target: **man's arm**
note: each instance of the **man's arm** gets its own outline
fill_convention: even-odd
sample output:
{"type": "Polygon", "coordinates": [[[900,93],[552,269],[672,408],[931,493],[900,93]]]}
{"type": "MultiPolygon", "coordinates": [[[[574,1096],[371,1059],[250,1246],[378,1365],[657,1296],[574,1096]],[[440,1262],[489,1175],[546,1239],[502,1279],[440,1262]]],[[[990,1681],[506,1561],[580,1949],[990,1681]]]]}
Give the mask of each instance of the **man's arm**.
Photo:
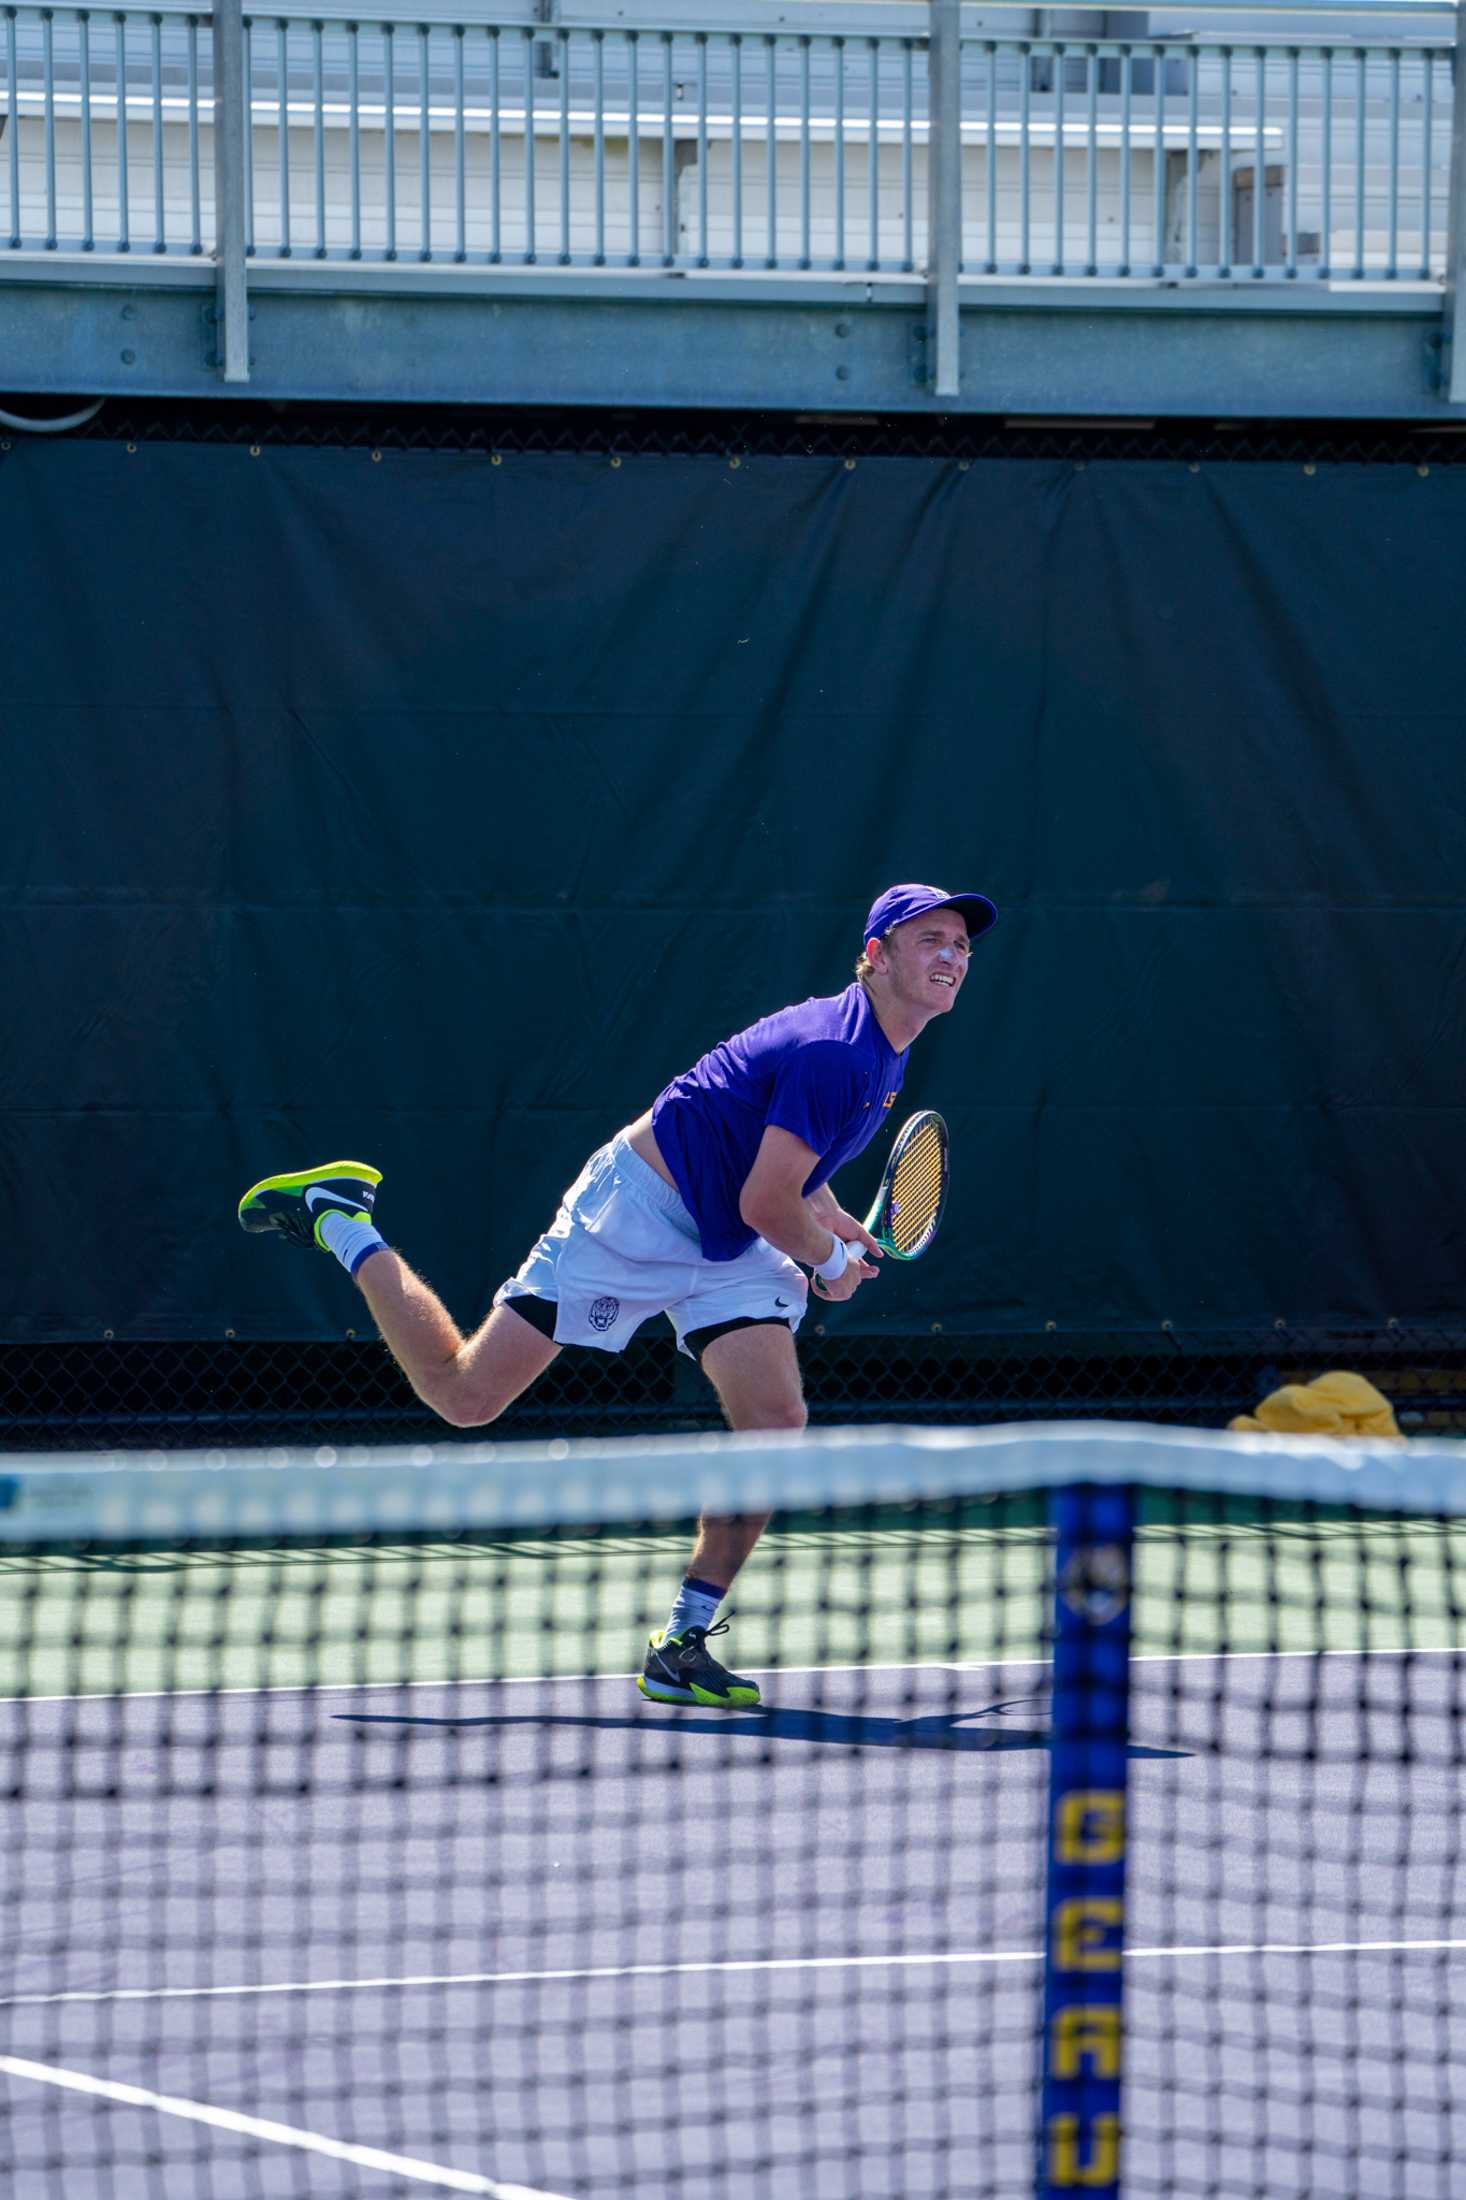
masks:
{"type": "Polygon", "coordinates": [[[872,1237],[858,1217],[845,1210],[828,1183],[809,1196],[806,1205],[835,1234],[864,1248],[868,1258],[883,1258],[883,1250],[872,1237]]]}
{"type": "Polygon", "coordinates": [[[806,1198],[801,1190],[820,1158],[803,1140],[776,1125],[767,1128],[740,1197],[740,1215],[746,1224],[782,1252],[811,1268],[829,1260],[834,1235],[868,1248],[873,1242],[857,1221],[843,1212],[827,1185],[806,1198]]]}

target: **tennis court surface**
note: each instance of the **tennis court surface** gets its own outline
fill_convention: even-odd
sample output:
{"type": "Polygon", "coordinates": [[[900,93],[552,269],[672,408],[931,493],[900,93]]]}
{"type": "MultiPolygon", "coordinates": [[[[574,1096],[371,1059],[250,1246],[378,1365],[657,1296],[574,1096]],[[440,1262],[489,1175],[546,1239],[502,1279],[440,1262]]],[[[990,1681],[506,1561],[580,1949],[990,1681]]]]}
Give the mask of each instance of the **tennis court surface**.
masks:
{"type": "Polygon", "coordinates": [[[1466,1558],[1454,1448],[1350,1447],[1073,1424],[1060,1428],[327,1452],[10,1461],[0,1473],[0,1767],[8,1827],[0,1918],[0,2150],[16,2200],[511,2191],[564,2195],[1032,2196],[1039,2180],[1054,1587],[1049,1492],[1091,1481],[1137,1487],[1126,1779],[1123,2193],[1457,2200],[1466,2174],[1466,1766],[1461,1745],[1466,1558]],[[665,1618],[698,1504],[741,1510],[782,1508],[732,1596],[728,1662],[759,1677],[764,1704],[738,1714],[656,1707],[633,1687],[647,1633],[665,1618]]]}

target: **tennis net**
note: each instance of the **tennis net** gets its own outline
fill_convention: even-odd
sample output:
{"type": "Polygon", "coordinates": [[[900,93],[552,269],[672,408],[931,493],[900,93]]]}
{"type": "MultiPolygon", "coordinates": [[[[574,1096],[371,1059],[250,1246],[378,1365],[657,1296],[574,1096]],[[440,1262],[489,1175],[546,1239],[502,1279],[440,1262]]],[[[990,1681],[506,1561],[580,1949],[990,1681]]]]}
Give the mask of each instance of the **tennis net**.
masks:
{"type": "Polygon", "coordinates": [[[1308,2195],[1452,2200],[1466,2157],[1466,1757],[1461,1738],[1466,1582],[1460,1451],[1073,1424],[1040,1428],[7,1460],[0,1471],[0,2130],[16,2200],[427,2192],[753,2196],[1308,2195]],[[727,1662],[759,1680],[763,1703],[734,1713],[645,1702],[633,1678],[683,1573],[692,1514],[761,1512],[778,1514],[731,1593],[727,1662]]]}

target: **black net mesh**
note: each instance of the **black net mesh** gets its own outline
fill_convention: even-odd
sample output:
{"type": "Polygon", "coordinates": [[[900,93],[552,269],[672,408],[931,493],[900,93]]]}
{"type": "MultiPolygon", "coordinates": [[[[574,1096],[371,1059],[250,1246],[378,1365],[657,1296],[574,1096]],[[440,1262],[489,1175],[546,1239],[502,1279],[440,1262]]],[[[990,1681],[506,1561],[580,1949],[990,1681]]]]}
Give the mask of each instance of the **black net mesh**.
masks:
{"type": "Polygon", "coordinates": [[[1135,1428],[713,1445],[544,1446],[534,1456],[436,1451],[134,1467],[72,1461],[0,1475],[0,1799],[0,2102],[8,2192],[23,2200],[373,2200],[430,2186],[520,2200],[1027,2200],[1083,2190],[1131,2200],[1457,2200],[1466,2103],[1466,1976],[1460,1935],[1466,1568],[1454,1446],[1354,1453],[1135,1428]],[[737,1580],[728,1634],[661,1638],[688,1548],[688,1495],[740,1512],[787,1487],[792,1495],[737,1580]],[[1072,2042],[1118,2090],[1119,2112],[1056,2109],[1039,2076],[1072,2042]],[[1120,1544],[1074,1545],[1090,1517],[1120,1544]]]}

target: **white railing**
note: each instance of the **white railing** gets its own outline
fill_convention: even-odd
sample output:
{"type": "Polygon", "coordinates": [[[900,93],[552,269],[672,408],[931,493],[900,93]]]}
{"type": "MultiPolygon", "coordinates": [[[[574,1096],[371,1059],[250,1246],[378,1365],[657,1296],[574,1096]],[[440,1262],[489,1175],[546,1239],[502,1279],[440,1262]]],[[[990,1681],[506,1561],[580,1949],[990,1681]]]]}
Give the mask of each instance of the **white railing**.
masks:
{"type": "MultiPolygon", "coordinates": [[[[654,22],[546,26],[518,20],[324,20],[285,10],[243,19],[239,61],[245,114],[240,182],[246,249],[255,261],[425,263],[511,267],[911,275],[929,261],[931,110],[926,36],[861,30],[875,11],[852,0],[849,31],[680,31],[654,22]]],[[[960,263],[968,276],[1278,281],[1439,278],[1445,265],[1451,138],[1451,48],[1423,41],[1303,44],[1291,39],[1100,40],[964,35],[960,45],[960,263]]],[[[215,244],[213,23],[207,14],[163,8],[100,11],[15,5],[0,8],[0,253],[207,255],[215,244]]]]}

